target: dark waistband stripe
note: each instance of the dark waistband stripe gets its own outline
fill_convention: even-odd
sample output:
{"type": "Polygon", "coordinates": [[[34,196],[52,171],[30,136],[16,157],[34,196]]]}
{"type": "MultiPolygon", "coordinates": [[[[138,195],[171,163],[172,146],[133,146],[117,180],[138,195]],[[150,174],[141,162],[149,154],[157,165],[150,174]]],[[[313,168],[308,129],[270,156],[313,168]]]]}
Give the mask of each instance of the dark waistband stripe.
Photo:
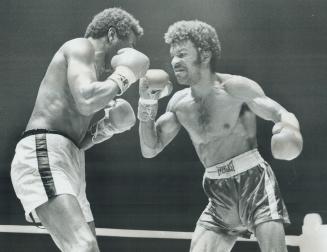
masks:
{"type": "Polygon", "coordinates": [[[37,134],[36,136],[35,134],[36,146],[36,152],[38,167],[39,172],[44,188],[49,199],[54,197],[56,194],[56,188],[54,182],[54,181],[50,167],[47,145],[46,135],[44,134],[37,134]]]}
{"type": "Polygon", "coordinates": [[[22,139],[29,136],[33,135],[42,134],[55,134],[60,135],[70,140],[75,146],[79,148],[79,146],[74,139],[73,139],[68,135],[65,133],[61,131],[56,130],[40,129],[31,129],[33,130],[28,130],[23,132],[21,135],[20,139],[22,139]]]}

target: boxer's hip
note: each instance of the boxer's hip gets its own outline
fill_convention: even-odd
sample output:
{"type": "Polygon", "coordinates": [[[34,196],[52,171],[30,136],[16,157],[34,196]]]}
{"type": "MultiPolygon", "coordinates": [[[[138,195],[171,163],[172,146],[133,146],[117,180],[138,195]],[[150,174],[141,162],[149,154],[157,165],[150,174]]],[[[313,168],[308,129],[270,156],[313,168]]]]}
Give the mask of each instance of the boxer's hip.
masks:
{"type": "Polygon", "coordinates": [[[51,176],[58,174],[63,174],[69,178],[74,183],[79,183],[81,178],[85,177],[85,170],[84,151],[78,148],[75,143],[61,132],[55,131],[42,130],[38,129],[39,130],[27,131],[22,134],[22,137],[16,146],[15,153],[11,166],[11,175],[13,183],[18,182],[23,176],[33,174],[39,176],[47,183],[44,184],[50,184],[51,176]]]}
{"type": "Polygon", "coordinates": [[[85,183],[85,168],[84,151],[80,149],[63,133],[55,131],[41,130],[36,130],[24,132],[21,139],[17,144],[14,157],[11,166],[11,179],[17,196],[21,201],[24,207],[27,217],[37,207],[53,197],[62,194],[71,194],[77,197],[81,194],[81,189],[85,183]]]}

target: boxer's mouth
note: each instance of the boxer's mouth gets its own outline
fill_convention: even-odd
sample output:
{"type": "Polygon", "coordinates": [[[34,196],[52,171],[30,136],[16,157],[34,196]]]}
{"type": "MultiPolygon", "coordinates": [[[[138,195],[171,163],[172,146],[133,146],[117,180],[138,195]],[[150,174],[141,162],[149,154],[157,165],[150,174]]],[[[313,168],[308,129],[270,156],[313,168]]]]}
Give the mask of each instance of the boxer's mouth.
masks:
{"type": "Polygon", "coordinates": [[[184,72],[187,70],[183,68],[174,68],[174,72],[177,73],[184,72]]]}

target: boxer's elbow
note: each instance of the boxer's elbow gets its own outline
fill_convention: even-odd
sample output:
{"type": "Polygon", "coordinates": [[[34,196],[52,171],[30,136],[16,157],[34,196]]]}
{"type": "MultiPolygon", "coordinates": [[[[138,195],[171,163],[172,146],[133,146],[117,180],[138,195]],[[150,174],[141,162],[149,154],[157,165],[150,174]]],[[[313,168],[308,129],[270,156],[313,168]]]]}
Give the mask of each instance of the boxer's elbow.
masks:
{"type": "Polygon", "coordinates": [[[145,158],[149,159],[153,158],[158,154],[156,153],[150,152],[142,151],[142,156],[145,158]]]}
{"type": "Polygon", "coordinates": [[[76,108],[81,115],[88,116],[92,114],[91,111],[89,104],[90,106],[90,97],[87,93],[85,88],[81,88],[77,89],[76,91],[76,89],[72,91],[73,98],[76,108]]]}
{"type": "Polygon", "coordinates": [[[84,87],[77,90],[79,91],[75,93],[74,98],[77,108],[80,113],[85,116],[89,116],[100,110],[100,109],[104,107],[104,101],[97,98],[92,89],[84,87]]]}
{"type": "Polygon", "coordinates": [[[155,146],[151,146],[144,144],[146,143],[141,143],[141,152],[143,157],[146,158],[153,158],[158,155],[161,151],[162,150],[160,150],[155,146]]]}
{"type": "Polygon", "coordinates": [[[81,96],[77,98],[79,99],[75,99],[76,105],[78,110],[82,115],[87,116],[93,115],[96,112],[102,108],[102,106],[96,102],[97,101],[93,98],[91,97],[81,96]]]}
{"type": "Polygon", "coordinates": [[[78,102],[77,104],[77,108],[80,114],[82,114],[84,116],[89,116],[95,113],[96,112],[93,108],[91,103],[87,101],[82,101],[84,102],[78,102]]]}
{"type": "Polygon", "coordinates": [[[153,149],[147,147],[143,145],[142,147],[141,145],[141,152],[143,157],[148,159],[153,158],[158,155],[159,152],[158,152],[153,149]]]}

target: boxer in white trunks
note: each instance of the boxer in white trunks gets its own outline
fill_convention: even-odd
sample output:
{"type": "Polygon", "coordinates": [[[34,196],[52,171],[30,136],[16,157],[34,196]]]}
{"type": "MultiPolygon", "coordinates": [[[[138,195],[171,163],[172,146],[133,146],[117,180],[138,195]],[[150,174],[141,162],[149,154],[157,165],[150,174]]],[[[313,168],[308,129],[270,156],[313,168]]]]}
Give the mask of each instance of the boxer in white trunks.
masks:
{"type": "Polygon", "coordinates": [[[138,112],[140,141],[143,157],[152,158],[162,151],[174,138],[183,126],[188,133],[197,153],[205,169],[203,181],[203,188],[210,201],[198,220],[192,239],[191,252],[225,252],[231,250],[238,236],[244,236],[254,231],[262,252],[287,252],[283,223],[289,223],[288,215],[272,170],[260,155],[257,149],[256,130],[256,116],[273,122],[271,145],[272,154],[276,159],[291,160],[297,157],[302,150],[303,142],[297,118],[278,103],[265,95],[261,87],[253,80],[240,76],[216,72],[220,51],[220,43],[215,29],[206,23],[194,20],[177,22],[170,26],[165,36],[166,43],[170,44],[171,64],[179,84],[189,86],[175,93],[170,100],[165,113],[156,120],[158,99],[168,94],[170,84],[168,74],[161,70],[149,70],[146,75],[140,82],[140,95],[138,112]]]}
{"type": "Polygon", "coordinates": [[[85,170],[84,151],[96,144],[106,140],[116,134],[126,131],[134,125],[136,120],[133,109],[128,102],[122,99],[113,100],[117,95],[121,95],[147,71],[149,64],[149,60],[147,56],[133,48],[136,42],[143,34],[143,29],[132,15],[119,8],[108,8],[97,14],[87,28],[84,38],[73,39],[63,44],[55,54],[50,63],[40,86],[32,114],[27,124],[26,129],[17,145],[11,168],[11,176],[14,189],[24,208],[27,220],[41,223],[48,230],[57,246],[63,251],[69,252],[100,251],[96,240],[94,222],[90,206],[85,193],[85,170]],[[91,118],[99,111],[104,111],[104,117],[91,126],[91,118]]]}

